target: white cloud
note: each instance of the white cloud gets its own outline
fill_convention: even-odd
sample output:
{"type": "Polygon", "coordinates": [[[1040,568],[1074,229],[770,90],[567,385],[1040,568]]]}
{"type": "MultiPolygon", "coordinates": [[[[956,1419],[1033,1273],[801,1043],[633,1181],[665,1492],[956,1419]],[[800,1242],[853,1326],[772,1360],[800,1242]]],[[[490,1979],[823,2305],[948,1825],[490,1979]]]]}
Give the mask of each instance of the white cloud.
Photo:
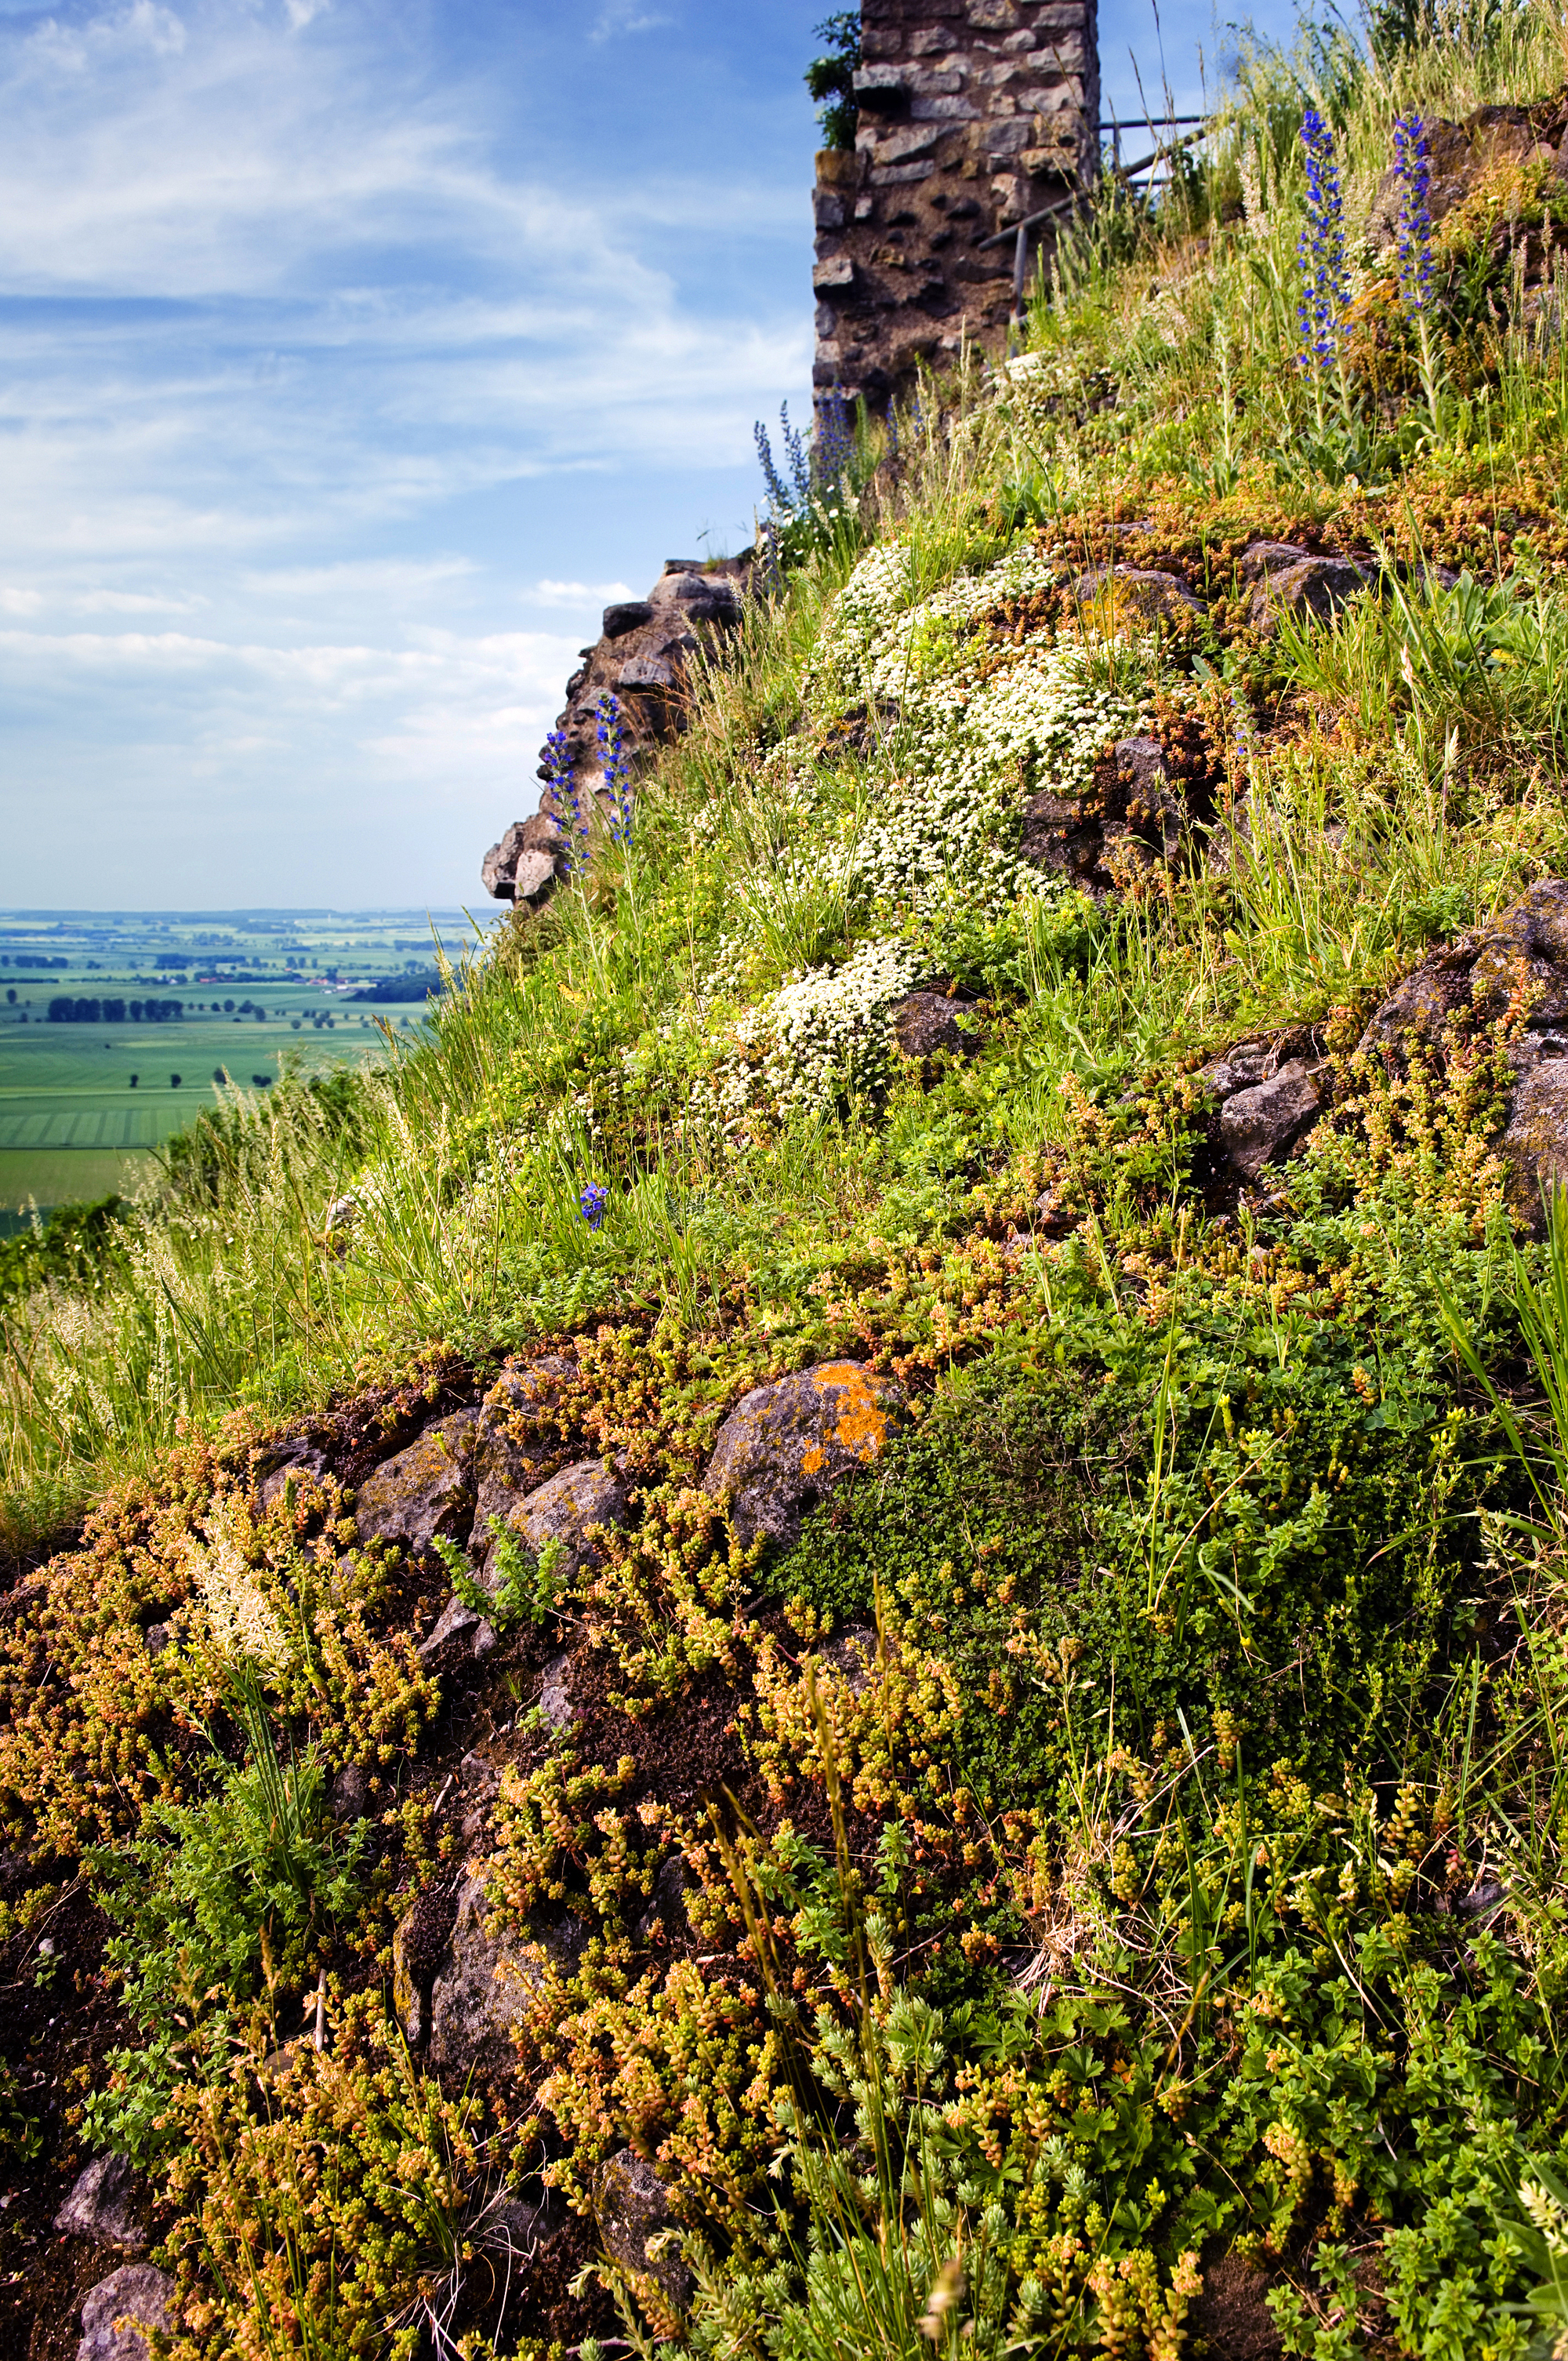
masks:
{"type": "Polygon", "coordinates": [[[636,595],[627,584],[619,581],[592,584],[545,578],[523,589],[518,594],[525,603],[551,608],[602,606],[614,601],[630,599],[636,595]]]}
{"type": "Polygon", "coordinates": [[[636,0],[612,0],[612,4],[604,9],[591,30],[590,39],[598,45],[619,35],[632,35],[669,26],[674,21],[668,14],[649,10],[638,5],[636,0]]]}
{"type": "MultiPolygon", "coordinates": [[[[407,897],[425,807],[450,814],[451,843],[431,858],[449,896],[504,821],[536,800],[536,752],[599,608],[652,580],[662,545],[697,547],[702,511],[652,532],[663,484],[751,471],[751,423],[809,372],[808,191],[663,134],[652,170],[602,144],[499,142],[492,88],[452,70],[430,49],[432,16],[413,0],[74,0],[56,19],[0,4],[0,281],[9,295],[0,499],[6,522],[6,584],[0,588],[0,763],[27,786],[28,889],[40,901],[61,898],[49,878],[93,842],[102,894],[211,898],[238,861],[280,901],[365,889],[407,897]],[[770,300],[753,262],[785,238],[798,250],[799,300],[770,300]]],[[[624,0],[590,22],[626,36],[670,20],[624,0]]],[[[594,54],[606,90],[624,56],[645,76],[648,48],[594,54]]],[[[556,33],[555,0],[524,0],[521,15],[556,33]]],[[[583,56],[581,16],[562,36],[583,56]]]]}

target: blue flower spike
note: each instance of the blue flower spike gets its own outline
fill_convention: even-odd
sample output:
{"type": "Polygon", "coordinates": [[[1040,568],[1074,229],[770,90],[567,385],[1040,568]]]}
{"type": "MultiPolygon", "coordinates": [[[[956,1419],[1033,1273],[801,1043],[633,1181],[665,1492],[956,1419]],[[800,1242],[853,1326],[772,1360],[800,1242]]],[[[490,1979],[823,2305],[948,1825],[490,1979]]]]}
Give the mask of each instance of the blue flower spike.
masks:
{"type": "Polygon", "coordinates": [[[609,1191],[601,1184],[591,1182],[585,1186],[580,1194],[579,1204],[582,1215],[590,1229],[596,1232],[601,1230],[609,1202],[609,1191]]]}
{"type": "Polygon", "coordinates": [[[625,750],[623,719],[618,700],[611,692],[600,697],[597,708],[597,738],[605,785],[609,800],[609,830],[612,842],[624,849],[630,844],[633,807],[630,763],[625,750]]]}
{"type": "Polygon", "coordinates": [[[1303,289],[1297,313],[1303,340],[1297,355],[1299,368],[1314,379],[1321,392],[1322,376],[1338,363],[1342,354],[1349,285],[1346,267],[1343,204],[1332,133],[1316,107],[1307,108],[1301,126],[1307,183],[1307,222],[1299,247],[1303,289]]]}

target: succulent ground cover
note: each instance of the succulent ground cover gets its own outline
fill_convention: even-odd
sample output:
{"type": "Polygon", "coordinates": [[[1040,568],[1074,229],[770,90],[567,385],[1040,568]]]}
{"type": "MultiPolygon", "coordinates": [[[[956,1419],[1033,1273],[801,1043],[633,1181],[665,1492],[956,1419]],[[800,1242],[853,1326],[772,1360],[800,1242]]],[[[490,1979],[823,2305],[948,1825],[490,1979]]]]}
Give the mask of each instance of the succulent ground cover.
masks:
{"type": "Polygon", "coordinates": [[[1564,257],[1568,117],[1559,27],[1526,9],[1355,51],[1337,36],[1249,60],[1213,158],[1146,213],[1108,203],[1065,243],[1016,360],[922,395],[770,533],[772,584],[694,686],[690,720],[554,894],[455,982],[427,1044],[337,1093],[287,1084],[187,1134],[158,1194],[102,1214],[8,1290],[0,1662],[0,2220],[8,2350],[60,2354],[123,2305],[173,2355],[697,2353],[1544,2356],[1568,2333],[1563,1509],[1568,1464],[1568,1091],[1564,257]]]}

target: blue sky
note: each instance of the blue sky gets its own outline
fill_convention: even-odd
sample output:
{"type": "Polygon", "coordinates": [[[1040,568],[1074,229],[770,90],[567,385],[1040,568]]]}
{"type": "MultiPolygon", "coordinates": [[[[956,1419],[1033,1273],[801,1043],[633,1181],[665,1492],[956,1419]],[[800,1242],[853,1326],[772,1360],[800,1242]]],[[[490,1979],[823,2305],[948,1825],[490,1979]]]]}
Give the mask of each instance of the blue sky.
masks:
{"type": "MultiPolygon", "coordinates": [[[[477,904],[484,848],[536,801],[536,751],[605,599],[645,589],[665,556],[742,546],[756,489],[751,423],[808,407],[813,113],[799,79],[824,0],[86,0],[48,9],[0,4],[0,655],[1,905],[64,907],[477,904]]],[[[1134,111],[1133,48],[1153,100],[1160,71],[1150,0],[1111,0],[1100,26],[1106,97],[1134,111]]],[[[1164,60],[1179,103],[1197,104],[1201,42],[1212,92],[1222,38],[1204,0],[1162,6],[1164,60]]],[[[1273,0],[1254,21],[1283,32],[1290,11],[1273,0]]]]}

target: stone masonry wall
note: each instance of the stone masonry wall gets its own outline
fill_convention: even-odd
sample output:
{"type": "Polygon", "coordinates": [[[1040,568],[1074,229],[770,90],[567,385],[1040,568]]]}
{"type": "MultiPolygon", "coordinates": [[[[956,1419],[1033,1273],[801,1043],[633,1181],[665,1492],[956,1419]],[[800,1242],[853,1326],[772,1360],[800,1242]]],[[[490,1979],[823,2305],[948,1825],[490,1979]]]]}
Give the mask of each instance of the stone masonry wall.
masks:
{"type": "Polygon", "coordinates": [[[1095,177],[1100,98],[1095,0],[861,0],[863,63],[855,79],[860,126],[854,152],[822,151],[817,159],[817,351],[814,378],[818,399],[837,386],[879,408],[910,383],[921,358],[941,367],[957,355],[962,336],[993,353],[1003,345],[1013,296],[1014,241],[981,251],[984,241],[1095,177]]]}

